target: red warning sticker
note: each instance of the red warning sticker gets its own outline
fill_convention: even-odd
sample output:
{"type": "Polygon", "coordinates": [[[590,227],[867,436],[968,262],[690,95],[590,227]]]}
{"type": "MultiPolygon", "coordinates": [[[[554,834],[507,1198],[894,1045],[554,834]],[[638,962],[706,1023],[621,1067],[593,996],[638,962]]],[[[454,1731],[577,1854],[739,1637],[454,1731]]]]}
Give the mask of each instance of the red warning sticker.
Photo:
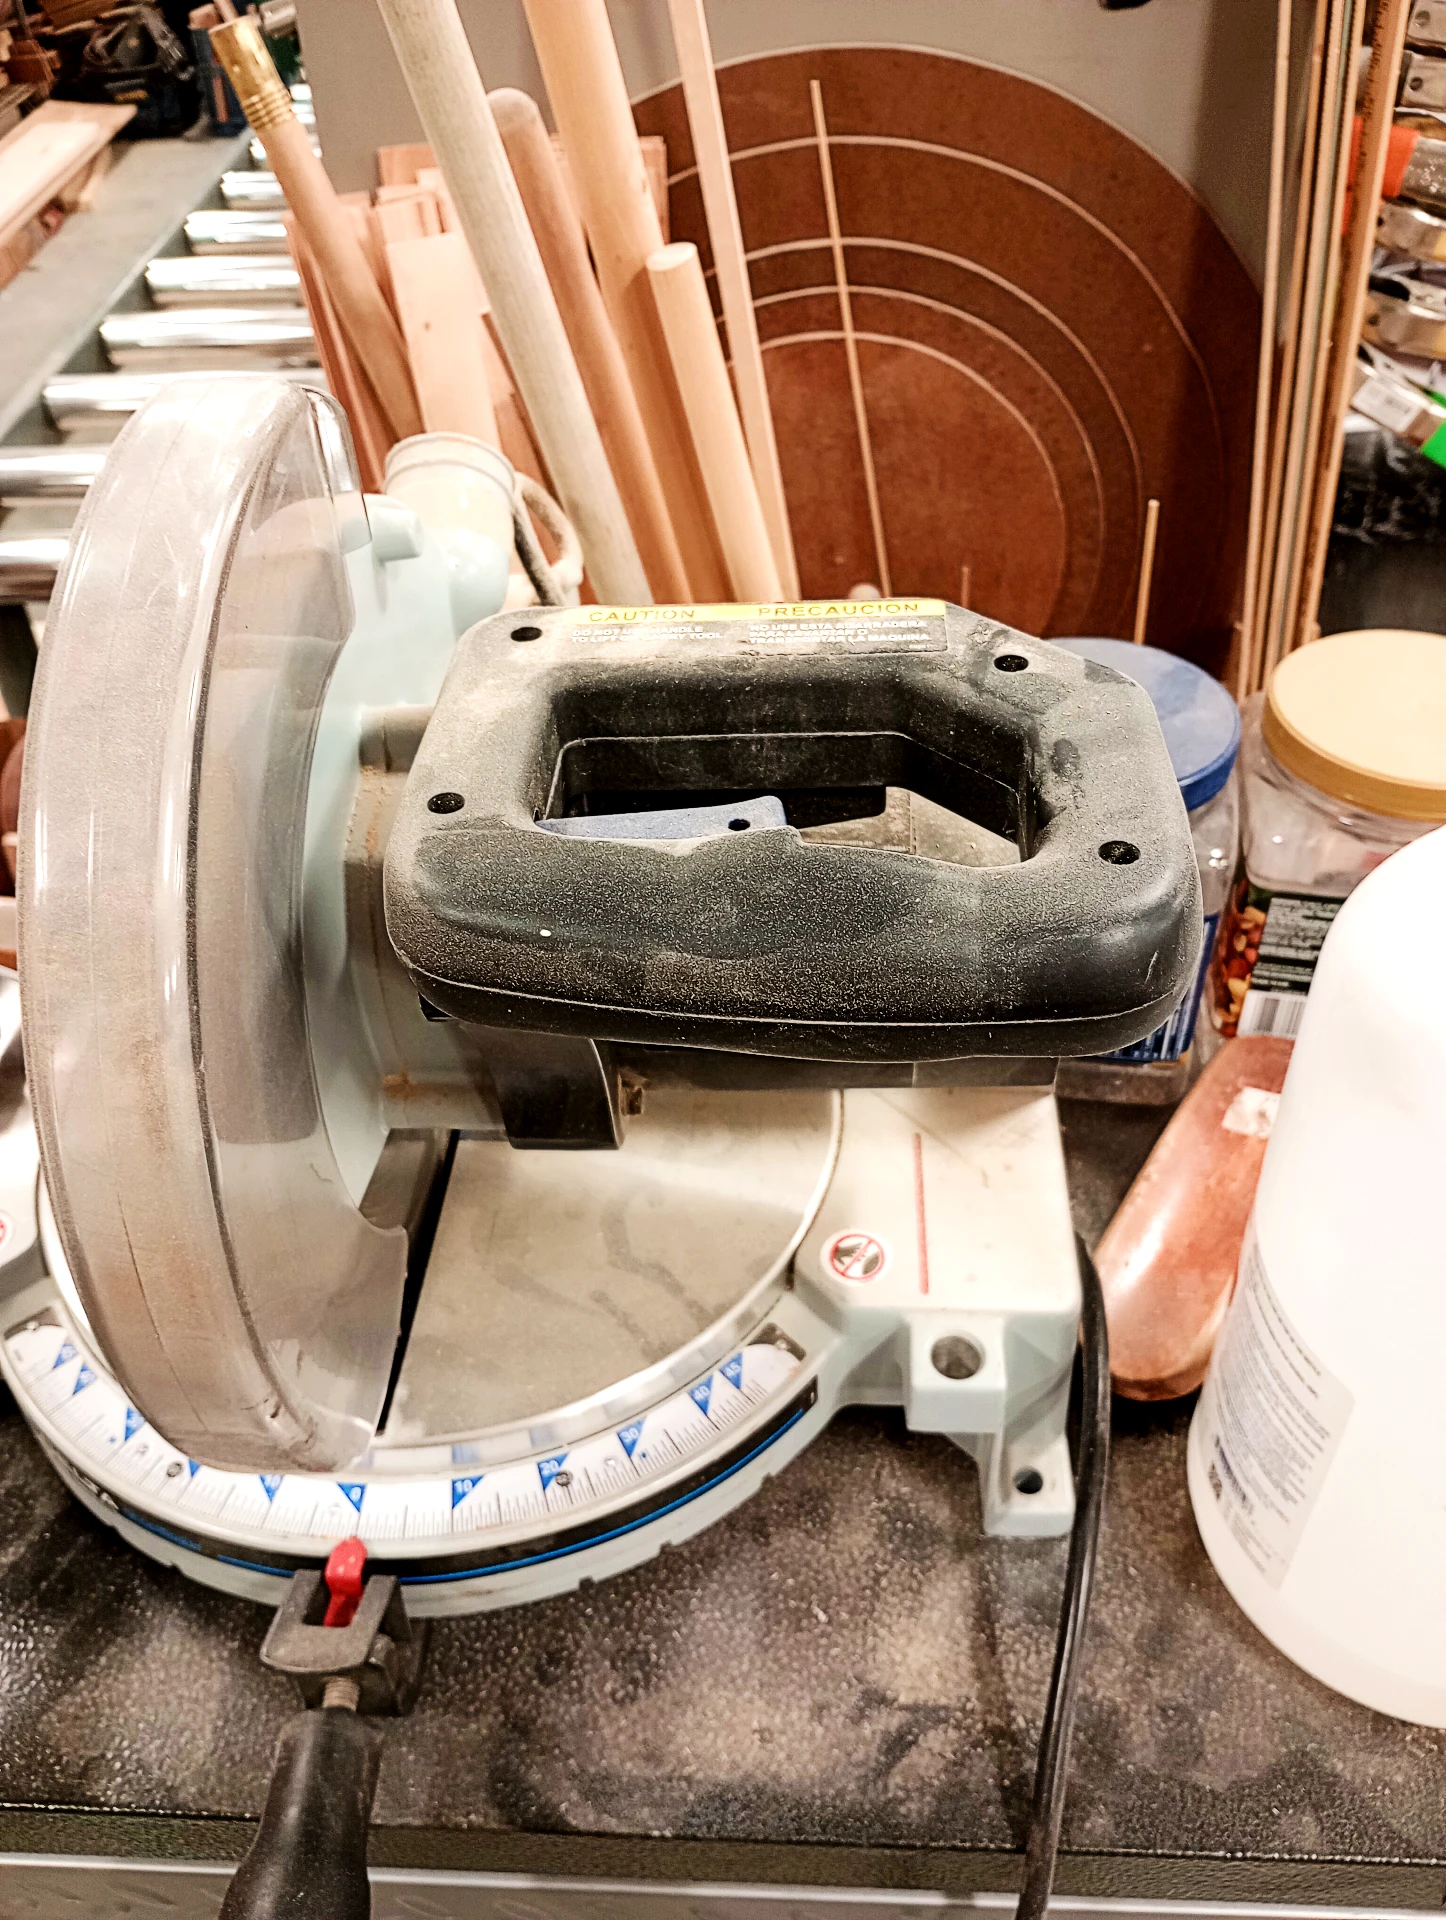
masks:
{"type": "Polygon", "coordinates": [[[826,1271],[839,1278],[858,1283],[877,1281],[887,1272],[892,1262],[892,1254],[887,1242],[880,1237],[860,1229],[848,1229],[834,1235],[825,1245],[821,1256],[826,1271]]]}

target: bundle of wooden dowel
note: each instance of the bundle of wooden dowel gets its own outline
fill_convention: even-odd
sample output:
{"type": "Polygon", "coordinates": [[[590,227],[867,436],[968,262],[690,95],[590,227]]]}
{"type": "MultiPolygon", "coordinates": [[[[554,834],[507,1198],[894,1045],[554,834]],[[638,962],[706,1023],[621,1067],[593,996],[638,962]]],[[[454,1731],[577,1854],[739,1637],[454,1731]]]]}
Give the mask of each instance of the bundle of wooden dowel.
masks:
{"type": "Polygon", "coordinates": [[[1318,611],[1340,474],[1344,426],[1352,395],[1390,133],[1412,5],[1404,0],[1315,0],[1309,41],[1292,44],[1294,22],[1310,18],[1293,0],[1278,0],[1277,64],[1254,462],[1244,607],[1234,686],[1240,699],[1263,686],[1283,655],[1319,636],[1318,611]],[[1357,77],[1365,65],[1365,80],[1358,99],[1357,77]]]}
{"type": "Polygon", "coordinates": [[[590,592],[606,604],[771,602],[798,597],[796,569],[702,0],[669,0],[732,361],[731,377],[696,247],[666,242],[666,159],[660,140],[639,140],[603,0],[527,0],[527,11],[558,133],[550,137],[537,102],[515,90],[485,91],[453,0],[378,0],[428,141],[380,150],[377,193],[337,195],[249,17],[217,25],[211,37],[288,200],[287,228],[325,372],[351,423],[364,486],[379,490],[390,446],[420,431],[465,432],[491,444],[556,496],[580,537],[590,592]]]}

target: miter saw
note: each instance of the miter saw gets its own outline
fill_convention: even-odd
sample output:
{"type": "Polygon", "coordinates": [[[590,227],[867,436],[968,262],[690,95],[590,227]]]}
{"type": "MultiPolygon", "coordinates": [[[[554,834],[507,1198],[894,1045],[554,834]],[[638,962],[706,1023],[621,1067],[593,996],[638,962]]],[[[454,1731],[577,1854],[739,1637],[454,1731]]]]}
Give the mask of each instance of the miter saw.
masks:
{"type": "Polygon", "coordinates": [[[1050,1079],[1055,1055],[1108,1050],[1154,1029],[1191,978],[1199,921],[1196,872],[1172,774],[1147,697],[1115,674],[936,601],[766,608],[537,608],[471,621],[502,598],[506,562],[388,500],[360,498],[341,414],[324,395],[259,378],[164,391],[125,430],[85,506],[48,629],[27,748],[21,859],[25,1039],[45,1172],[37,1208],[47,1271],[9,1305],[2,1363],[26,1413],[68,1484],[137,1546],[213,1584],[274,1602],[287,1575],[354,1531],[426,1614],[508,1604],[637,1562],[743,1499],[847,1402],[901,1402],[912,1427],[950,1435],[978,1460],[987,1528],[1026,1535],[1066,1531],[1073,1507],[1064,1421],[1080,1294],[1050,1079]],[[888,822],[912,795],[906,838],[888,822]]]}
{"type": "Polygon", "coordinates": [[[25,1046],[44,1177],[17,1147],[4,1204],[14,1219],[0,1365],[46,1451],[75,1494],[137,1547],[201,1580],[270,1603],[352,1534],[420,1616],[510,1605],[633,1565],[717,1518],[779,1470],[845,1403],[900,1403],[912,1428],[948,1435],[977,1460],[987,1529],[1001,1535],[1067,1532],[1075,1506],[1065,1423],[1082,1297],[1051,1084],[1057,1055],[1106,1052],[1154,1030],[1195,976],[1199,883],[1178,790],[1147,695],[1110,670],[928,599],[750,608],[501,607],[508,558],[431,493],[432,519],[358,490],[343,418],[325,395],[261,378],[165,390],[126,427],[85,505],[47,630],[27,745],[20,851],[25,1046]]]}

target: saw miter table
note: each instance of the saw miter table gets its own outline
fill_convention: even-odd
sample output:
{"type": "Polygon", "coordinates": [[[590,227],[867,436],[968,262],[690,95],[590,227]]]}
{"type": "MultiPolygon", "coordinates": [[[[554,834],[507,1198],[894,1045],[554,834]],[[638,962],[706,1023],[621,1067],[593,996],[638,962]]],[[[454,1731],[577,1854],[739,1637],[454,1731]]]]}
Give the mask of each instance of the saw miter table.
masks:
{"type": "Polygon", "coordinates": [[[0,1355],[15,1398],[63,1480],[134,1548],[208,1585],[279,1609],[262,1657],[297,1680],[307,1705],[272,1783],[323,1834],[376,1783],[368,1714],[404,1712],[416,1684],[424,1620],[567,1595],[683,1544],[777,1476],[845,1407],[898,1408],[914,1436],[939,1436],[975,1461],[986,1536],[1074,1536],[1029,1852],[1041,1907],[1063,1806],[1069,1720],[1103,1484],[1107,1376],[1098,1288],[1074,1241],[1052,1078],[1060,1054],[1103,1053],[1154,1030],[1196,973],[1199,882],[1178,789],[1147,695],[1120,675],[938,601],[628,609],[553,604],[500,613],[508,556],[441,508],[358,494],[344,422],[326,396],[262,378],[172,387],[134,417],[85,503],[51,617],[27,744],[21,862],[25,1051],[43,1178],[17,1148],[5,1202],[17,1224],[0,1355]],[[1065,1429],[1082,1315],[1086,1350],[1078,1484],[1065,1429]],[[332,1549],[358,1540],[343,1586],[332,1549]]]}

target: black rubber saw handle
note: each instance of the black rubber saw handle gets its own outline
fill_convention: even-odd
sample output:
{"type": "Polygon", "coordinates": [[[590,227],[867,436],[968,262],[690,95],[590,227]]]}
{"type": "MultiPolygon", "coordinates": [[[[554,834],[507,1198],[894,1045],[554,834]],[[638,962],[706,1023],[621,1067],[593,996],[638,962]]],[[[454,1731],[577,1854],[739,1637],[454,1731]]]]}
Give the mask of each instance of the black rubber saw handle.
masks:
{"type": "Polygon", "coordinates": [[[894,601],[829,609],[533,609],[484,621],[464,636],[415,760],[385,857],[388,935],[427,1002],[462,1019],[661,1044],[856,1061],[1103,1052],[1145,1036],[1177,1005],[1194,973],[1201,934],[1199,878],[1179,790],[1148,695],[1121,674],[942,603],[894,601]],[[800,800],[907,788],[1017,842],[1020,864],[977,868],[875,846],[805,841],[793,825],[679,842],[587,838],[541,830],[541,818],[678,804],[681,797],[778,796],[795,819],[800,800]]]}

